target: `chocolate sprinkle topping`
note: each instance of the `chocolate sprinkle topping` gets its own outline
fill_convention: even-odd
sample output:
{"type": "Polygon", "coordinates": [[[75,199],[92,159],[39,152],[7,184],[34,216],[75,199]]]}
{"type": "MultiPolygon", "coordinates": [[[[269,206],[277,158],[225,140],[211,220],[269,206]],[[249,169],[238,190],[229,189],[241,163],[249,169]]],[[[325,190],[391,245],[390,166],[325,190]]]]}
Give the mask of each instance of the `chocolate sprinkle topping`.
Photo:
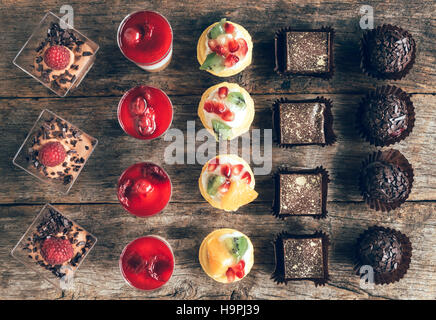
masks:
{"type": "Polygon", "coordinates": [[[414,62],[415,58],[415,42],[411,35],[406,31],[398,27],[390,25],[384,25],[366,33],[362,41],[362,67],[370,74],[376,77],[380,78],[399,79],[406,74],[414,62]]]}
{"type": "Polygon", "coordinates": [[[391,272],[397,269],[401,261],[402,255],[402,248],[399,240],[394,233],[383,230],[374,231],[365,233],[358,244],[358,256],[362,265],[371,265],[376,273],[380,273],[391,272]]]}
{"type": "Polygon", "coordinates": [[[377,161],[367,165],[361,172],[361,180],[363,183],[363,192],[366,197],[377,199],[387,202],[393,202],[402,199],[408,194],[409,188],[408,180],[406,176],[399,167],[389,163],[385,163],[377,161]]]}

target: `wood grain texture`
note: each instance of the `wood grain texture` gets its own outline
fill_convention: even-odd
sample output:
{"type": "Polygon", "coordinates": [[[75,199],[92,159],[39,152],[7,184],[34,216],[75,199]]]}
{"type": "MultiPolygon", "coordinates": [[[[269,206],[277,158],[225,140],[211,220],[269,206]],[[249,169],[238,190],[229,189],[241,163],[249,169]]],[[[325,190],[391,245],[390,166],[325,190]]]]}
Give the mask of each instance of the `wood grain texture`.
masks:
{"type": "MultiPolygon", "coordinates": [[[[434,17],[436,5],[433,1],[292,1],[279,1],[275,0],[255,1],[222,2],[219,6],[212,6],[205,1],[91,1],[86,4],[77,0],[68,2],[75,10],[75,27],[102,47],[94,66],[80,86],[69,96],[86,96],[121,95],[135,83],[152,83],[170,94],[199,94],[217,82],[217,78],[206,72],[200,72],[195,51],[197,41],[202,31],[213,22],[224,16],[241,24],[250,32],[254,41],[253,64],[240,74],[230,78],[254,93],[271,93],[284,92],[319,93],[356,92],[383,83],[367,76],[360,71],[359,45],[362,32],[359,26],[359,9],[362,4],[374,6],[375,24],[392,23],[400,26],[411,32],[417,42],[418,52],[415,66],[406,78],[396,83],[406,91],[430,93],[435,92],[436,75],[433,67],[436,61],[436,45],[433,39],[436,29],[434,17]],[[326,81],[309,77],[294,77],[285,79],[273,73],[274,63],[273,37],[276,30],[289,25],[300,28],[313,28],[329,25],[335,28],[336,34],[334,47],[336,72],[332,80],[326,81]],[[145,8],[159,11],[168,17],[174,31],[174,57],[168,69],[157,74],[147,74],[124,58],[117,46],[116,37],[118,25],[129,12],[145,8]]],[[[26,0],[14,1],[4,0],[0,12],[2,23],[9,30],[0,35],[0,46],[3,58],[0,63],[0,96],[55,96],[10,63],[31,33],[32,27],[37,25],[47,9],[58,12],[63,1],[52,1],[34,2],[26,0]]]]}
{"type": "Polygon", "coordinates": [[[10,256],[9,251],[30,223],[41,206],[13,206],[1,207],[0,226],[1,237],[0,242],[0,296],[5,299],[24,298],[54,299],[63,297],[67,299],[264,299],[398,299],[436,298],[435,260],[436,256],[436,230],[435,203],[410,203],[390,214],[377,213],[368,210],[364,203],[329,203],[329,218],[319,221],[312,218],[289,219],[283,222],[268,214],[268,205],[264,203],[249,206],[237,213],[215,213],[207,203],[192,203],[188,209],[184,203],[171,203],[163,214],[146,219],[136,218],[123,211],[120,205],[60,205],[56,207],[98,237],[97,245],[83,263],[75,277],[75,289],[63,292],[50,286],[10,256]],[[410,237],[413,247],[413,254],[410,268],[404,278],[398,283],[362,290],[359,285],[359,277],[353,273],[353,247],[358,235],[373,224],[385,225],[399,229],[410,237]],[[329,233],[331,240],[329,268],[331,279],[326,286],[316,288],[311,282],[305,281],[277,286],[270,278],[274,265],[274,251],[271,243],[275,234],[285,230],[290,232],[309,233],[320,229],[329,233]],[[174,251],[176,262],[175,272],[168,284],[156,292],[148,293],[130,288],[123,280],[118,265],[119,256],[124,246],[133,239],[146,234],[155,234],[163,236],[168,240],[174,251]],[[247,234],[253,242],[255,253],[255,265],[244,281],[230,285],[218,285],[203,272],[198,261],[198,252],[201,241],[212,229],[231,226],[247,234]]]}
{"type": "Polygon", "coordinates": [[[94,66],[79,87],[66,98],[60,99],[13,65],[12,60],[47,10],[58,12],[63,1],[0,0],[0,24],[6,32],[0,33],[0,134],[2,140],[0,158],[0,299],[320,299],[436,299],[436,132],[436,44],[433,39],[436,29],[436,2],[428,0],[395,1],[247,0],[211,6],[209,1],[95,1],[68,1],[75,9],[75,27],[101,46],[94,66]],[[255,202],[242,208],[236,213],[225,213],[210,207],[201,196],[196,183],[202,164],[166,165],[163,156],[170,143],[162,138],[146,142],[133,139],[121,130],[116,117],[117,104],[123,92],[138,84],[150,84],[167,91],[174,105],[173,128],[186,133],[187,121],[195,121],[197,132],[202,126],[195,112],[203,90],[223,80],[199,70],[195,55],[196,43],[203,29],[223,16],[246,27],[254,39],[253,64],[243,72],[226,80],[243,85],[251,94],[257,105],[253,128],[271,129],[271,105],[278,98],[307,99],[322,95],[333,100],[334,130],[338,137],[337,144],[324,148],[312,146],[283,149],[272,146],[272,172],[282,165],[298,168],[311,168],[322,165],[330,172],[328,218],[320,221],[305,217],[278,221],[269,212],[274,191],[271,175],[256,176],[256,189],[260,195],[255,202]],[[359,137],[355,128],[355,113],[359,102],[368,91],[382,84],[393,84],[412,94],[416,115],[416,122],[412,134],[404,141],[393,146],[404,154],[414,167],[415,179],[410,199],[400,208],[387,214],[370,210],[361,200],[357,186],[357,173],[364,157],[377,149],[359,137]],[[58,208],[98,237],[98,243],[77,273],[75,290],[62,292],[43,281],[8,254],[45,202],[57,203],[58,208]],[[48,108],[99,140],[99,145],[68,195],[53,193],[35,179],[12,164],[12,159],[39,114],[44,108],[48,108]],[[410,31],[418,45],[417,61],[409,75],[400,81],[378,81],[360,72],[359,43],[361,36],[359,9],[362,4],[374,6],[375,25],[393,23],[410,31]],[[412,264],[405,278],[397,283],[363,291],[352,269],[352,248],[357,237],[368,227],[375,224],[396,228],[409,236],[413,246],[412,264]],[[306,77],[283,78],[273,72],[273,37],[276,30],[289,25],[301,28],[312,28],[329,25],[335,28],[335,76],[329,81],[306,77]],[[320,229],[328,233],[331,239],[329,268],[332,280],[324,287],[318,288],[306,281],[278,286],[269,278],[274,266],[272,239],[281,231],[309,233],[320,229]],[[168,69],[156,74],[147,74],[123,57],[116,44],[116,31],[125,14],[145,8],[162,12],[170,21],[175,34],[173,59],[168,69]],[[150,233],[164,236],[174,248],[177,266],[172,280],[159,291],[146,293],[130,288],[119,273],[118,261],[122,248],[134,238],[150,233]],[[197,253],[202,240],[210,231],[222,227],[233,227],[249,235],[255,247],[255,264],[251,273],[241,282],[231,285],[218,285],[204,274],[198,262],[197,253]],[[164,213],[148,219],[140,219],[127,214],[118,203],[116,196],[116,182],[123,170],[133,163],[147,160],[161,164],[171,176],[173,187],[172,200],[164,213]]]}

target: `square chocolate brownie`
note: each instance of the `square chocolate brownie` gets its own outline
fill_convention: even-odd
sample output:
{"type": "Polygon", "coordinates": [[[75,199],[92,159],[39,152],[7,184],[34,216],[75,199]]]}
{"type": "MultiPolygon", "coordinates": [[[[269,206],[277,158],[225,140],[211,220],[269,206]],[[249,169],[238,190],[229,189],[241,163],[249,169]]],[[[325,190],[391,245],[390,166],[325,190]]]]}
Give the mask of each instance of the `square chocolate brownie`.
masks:
{"type": "Polygon", "coordinates": [[[324,112],[326,107],[325,103],[314,101],[312,102],[292,102],[279,104],[279,117],[280,139],[281,144],[295,145],[310,144],[325,144],[324,121],[324,112]]]}
{"type": "Polygon", "coordinates": [[[324,277],[324,270],[323,255],[322,238],[318,237],[319,238],[301,238],[303,239],[293,238],[283,239],[284,261],[284,271],[285,279],[291,280],[292,279],[315,279],[324,277]]]}
{"type": "Polygon", "coordinates": [[[279,215],[321,215],[322,213],[323,202],[322,191],[322,180],[323,178],[321,173],[292,173],[288,174],[279,174],[279,215]]]}
{"type": "Polygon", "coordinates": [[[273,214],[279,218],[284,218],[292,216],[311,216],[315,218],[325,218],[327,215],[327,198],[329,178],[327,170],[321,167],[318,167],[314,169],[292,170],[286,168],[282,168],[274,175],[275,185],[275,193],[273,207],[273,214]]]}
{"type": "Polygon", "coordinates": [[[328,272],[328,254],[329,238],[324,232],[316,232],[315,234],[303,235],[295,235],[284,233],[278,235],[274,243],[276,258],[276,267],[272,277],[277,283],[287,283],[288,281],[305,280],[315,281],[315,285],[323,285],[327,282],[329,277],[328,272]]]}
{"type": "Polygon", "coordinates": [[[337,140],[333,130],[333,116],[331,111],[332,105],[331,100],[319,96],[315,99],[307,100],[290,100],[283,98],[276,100],[273,106],[273,117],[274,139],[276,143],[283,147],[289,147],[301,145],[319,145],[323,146],[332,144],[337,140]]]}
{"type": "Polygon", "coordinates": [[[328,27],[317,29],[300,30],[289,28],[285,28],[278,31],[275,36],[275,71],[280,74],[291,75],[305,75],[316,76],[328,79],[332,77],[334,69],[333,66],[333,46],[334,30],[328,27]]]}
{"type": "Polygon", "coordinates": [[[298,74],[305,74],[326,73],[329,71],[330,57],[329,50],[330,32],[316,31],[290,31],[286,33],[286,63],[285,70],[287,73],[298,74]]]}

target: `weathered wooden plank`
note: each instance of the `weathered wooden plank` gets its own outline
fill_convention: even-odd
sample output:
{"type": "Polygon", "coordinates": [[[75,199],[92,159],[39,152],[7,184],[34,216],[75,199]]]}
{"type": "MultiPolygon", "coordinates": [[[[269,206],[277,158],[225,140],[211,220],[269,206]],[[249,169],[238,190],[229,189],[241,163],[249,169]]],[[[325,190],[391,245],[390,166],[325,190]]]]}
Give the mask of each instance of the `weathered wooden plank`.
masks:
{"type": "MultiPolygon", "coordinates": [[[[284,222],[276,219],[268,213],[268,204],[261,203],[236,213],[216,213],[205,203],[192,203],[187,210],[185,203],[171,203],[164,213],[147,219],[136,218],[128,214],[118,205],[59,205],[58,208],[98,237],[97,245],[84,262],[76,276],[74,290],[64,292],[64,299],[214,299],[375,299],[436,299],[436,228],[435,203],[408,203],[398,210],[388,214],[370,212],[363,203],[330,203],[330,216],[325,220],[319,221],[308,217],[289,219],[284,222]],[[412,263],[406,275],[399,283],[383,286],[376,286],[374,290],[360,288],[358,276],[353,274],[352,249],[359,234],[373,224],[395,227],[410,236],[413,247],[412,263]],[[284,230],[292,232],[309,233],[319,229],[326,231],[331,239],[329,262],[331,281],[325,287],[317,288],[310,282],[291,283],[286,286],[277,286],[270,278],[274,266],[273,247],[271,242],[276,234],[284,230]],[[124,281],[119,271],[118,260],[124,245],[135,238],[147,234],[157,234],[166,238],[174,249],[176,261],[175,272],[170,282],[158,291],[149,293],[130,288],[124,281]],[[202,239],[214,228],[233,227],[247,234],[253,242],[255,250],[255,264],[250,274],[242,281],[233,285],[218,285],[204,274],[198,262],[197,254],[202,239]]],[[[0,297],[7,299],[21,298],[26,299],[51,299],[63,297],[62,293],[40,279],[9,255],[10,250],[31,222],[41,206],[1,206],[0,211],[0,297]]]]}
{"type": "MultiPolygon", "coordinates": [[[[359,42],[362,32],[359,26],[359,8],[363,3],[356,1],[281,1],[269,0],[260,2],[252,0],[235,2],[222,2],[218,8],[208,2],[188,1],[143,1],[139,3],[135,1],[94,1],[90,2],[70,1],[70,5],[75,9],[75,26],[86,35],[97,42],[101,48],[94,66],[80,86],[71,96],[88,96],[119,95],[136,83],[149,83],[162,88],[171,94],[186,95],[199,94],[206,88],[220,80],[200,70],[195,56],[196,43],[203,29],[223,16],[242,24],[249,30],[254,40],[254,62],[246,71],[229,79],[245,85],[251,92],[260,93],[296,92],[301,93],[355,93],[383,83],[363,74],[359,68],[359,42]],[[328,81],[306,77],[293,77],[287,80],[273,73],[273,38],[275,30],[289,25],[301,28],[306,28],[330,25],[336,29],[335,48],[336,73],[332,80],[328,81]],[[123,57],[116,43],[116,33],[119,23],[127,13],[144,8],[160,11],[170,19],[175,35],[173,59],[168,69],[157,74],[147,74],[123,57]]],[[[434,1],[366,1],[374,7],[375,24],[392,23],[409,30],[417,41],[418,54],[415,66],[406,78],[396,83],[408,92],[435,92],[436,76],[434,66],[436,59],[436,45],[432,39],[436,29],[434,14],[436,7],[434,1]]],[[[63,1],[32,2],[24,0],[18,1],[4,0],[0,9],[1,25],[8,31],[0,34],[0,47],[3,58],[0,62],[0,97],[22,96],[31,97],[54,96],[54,95],[10,63],[48,7],[57,13],[63,1]]]]}
{"type": "MultiPolygon", "coordinates": [[[[119,126],[115,115],[119,97],[106,97],[97,99],[78,98],[70,99],[0,99],[0,131],[3,141],[0,157],[0,173],[2,180],[0,187],[0,203],[16,203],[53,201],[66,203],[85,202],[117,202],[115,188],[119,176],[124,169],[136,162],[150,160],[164,166],[173,181],[173,201],[198,202],[203,200],[197,188],[197,177],[200,175],[202,164],[166,165],[164,161],[165,150],[172,142],[165,142],[162,138],[152,141],[139,141],[126,135],[119,126]],[[62,116],[93,136],[99,139],[99,144],[67,197],[47,192],[46,188],[35,179],[20,169],[12,165],[12,159],[42,108],[47,108],[62,116]]],[[[357,176],[362,158],[376,149],[359,137],[354,127],[355,111],[361,98],[360,95],[339,95],[328,95],[333,101],[334,127],[339,141],[334,145],[323,148],[316,146],[298,147],[291,149],[283,149],[273,146],[273,170],[283,164],[298,168],[311,168],[322,165],[329,170],[332,182],[329,186],[329,201],[361,201],[357,185],[357,176]]],[[[436,151],[431,146],[436,143],[436,109],[431,107],[436,103],[436,96],[419,94],[412,97],[416,110],[416,123],[412,134],[404,141],[395,146],[408,158],[415,170],[415,180],[410,200],[436,200],[436,166],[434,162],[436,151]]],[[[172,96],[175,112],[172,128],[178,128],[186,134],[186,122],[196,120],[196,130],[203,128],[196,114],[199,96],[172,96]]],[[[257,110],[252,128],[271,129],[271,115],[269,109],[275,99],[279,97],[274,95],[254,95],[257,110]]],[[[260,193],[259,201],[271,201],[273,192],[271,176],[257,176],[257,188],[260,193]]],[[[293,95],[298,99],[314,97],[316,95],[293,95]]],[[[195,146],[199,146],[204,142],[197,142],[195,146]]]]}

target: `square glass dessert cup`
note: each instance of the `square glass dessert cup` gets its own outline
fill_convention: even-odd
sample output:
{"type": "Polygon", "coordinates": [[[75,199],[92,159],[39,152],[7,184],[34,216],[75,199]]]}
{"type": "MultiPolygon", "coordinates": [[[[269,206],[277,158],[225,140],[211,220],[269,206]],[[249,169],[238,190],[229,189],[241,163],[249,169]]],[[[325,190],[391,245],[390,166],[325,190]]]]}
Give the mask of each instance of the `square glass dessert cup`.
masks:
{"type": "Polygon", "coordinates": [[[97,145],[98,140],[85,133],[73,125],[49,110],[44,109],[39,116],[17,153],[13,159],[13,164],[50,186],[55,190],[67,194],[71,188],[97,145]]]}
{"type": "Polygon", "coordinates": [[[13,61],[15,65],[41,83],[46,87],[58,95],[62,97],[66,96],[70,90],[79,85],[94,63],[96,54],[99,49],[97,44],[63,21],[51,12],[48,12],[41,21],[27,41],[17,54],[13,61]],[[66,29],[60,27],[65,25],[66,29]]]}
{"type": "Polygon", "coordinates": [[[31,270],[34,271],[55,286],[61,289],[69,289],[74,283],[74,275],[89,253],[97,242],[97,238],[62,213],[47,202],[24,234],[12,250],[11,255],[31,270]]]}

